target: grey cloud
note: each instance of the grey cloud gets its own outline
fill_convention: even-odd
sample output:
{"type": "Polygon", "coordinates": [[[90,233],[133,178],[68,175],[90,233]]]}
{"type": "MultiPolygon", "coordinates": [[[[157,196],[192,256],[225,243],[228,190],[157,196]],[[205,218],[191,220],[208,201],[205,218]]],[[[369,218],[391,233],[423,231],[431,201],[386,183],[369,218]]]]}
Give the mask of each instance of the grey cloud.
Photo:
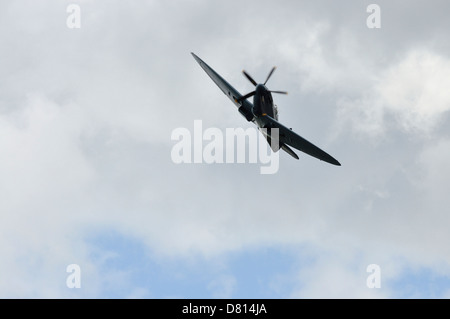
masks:
{"type": "MultiPolygon", "coordinates": [[[[92,248],[84,239],[93,232],[111,229],[140,240],[161,256],[204,256],[208,258],[262,246],[318,247],[316,268],[299,270],[299,287],[294,296],[321,296],[320,283],[336,277],[341,288],[323,295],[348,294],[351,290],[341,286],[361,278],[349,265],[370,262],[371,257],[401,268],[395,258],[400,255],[405,261],[426,267],[449,263],[445,251],[448,200],[442,190],[448,188],[447,152],[448,136],[438,137],[444,131],[447,95],[436,101],[431,89],[430,108],[441,105],[433,120],[428,140],[421,131],[404,130],[395,115],[411,112],[406,102],[396,114],[395,92],[386,100],[386,92],[396,83],[387,72],[405,72],[404,77],[411,81],[408,57],[420,50],[436,60],[437,79],[430,75],[424,79],[444,85],[449,52],[444,42],[448,21],[444,15],[446,3],[431,6],[422,2],[394,3],[381,1],[382,29],[369,31],[365,24],[367,2],[283,2],[208,3],[200,1],[167,3],[150,1],[128,4],[117,1],[82,1],[82,29],[67,30],[65,4],[51,0],[38,5],[30,1],[3,2],[1,35],[3,39],[1,67],[4,71],[0,93],[1,148],[9,154],[1,159],[3,177],[0,187],[9,194],[2,204],[2,253],[10,261],[1,265],[0,272],[25,279],[11,294],[20,296],[65,295],[64,287],[39,293],[42,283],[27,274],[35,258],[47,260],[38,268],[45,278],[52,277],[54,268],[74,256],[87,264],[94,278],[99,266],[88,256],[92,248]],[[303,155],[298,162],[282,155],[279,174],[261,177],[258,165],[175,165],[170,161],[171,131],[178,127],[192,128],[194,119],[202,119],[206,125],[221,128],[248,125],[189,55],[193,50],[243,93],[252,88],[240,73],[243,68],[262,80],[273,65],[279,66],[269,86],[289,91],[290,95],[276,98],[282,121],[338,158],[344,166],[337,169],[303,155]],[[309,274],[322,278],[316,285],[306,279],[309,274]],[[6,248],[16,245],[30,257],[6,248]],[[229,10],[233,3],[242,10],[229,10]]],[[[228,276],[211,285],[231,294],[234,283],[228,276]]],[[[399,82],[407,93],[421,87],[420,83],[399,82]]],[[[100,280],[88,294],[101,294],[100,280]]],[[[14,286],[11,280],[3,279],[2,286],[14,286]]],[[[110,273],[124,281],[122,273],[110,273]]],[[[414,61],[422,63],[420,54],[414,61]]]]}

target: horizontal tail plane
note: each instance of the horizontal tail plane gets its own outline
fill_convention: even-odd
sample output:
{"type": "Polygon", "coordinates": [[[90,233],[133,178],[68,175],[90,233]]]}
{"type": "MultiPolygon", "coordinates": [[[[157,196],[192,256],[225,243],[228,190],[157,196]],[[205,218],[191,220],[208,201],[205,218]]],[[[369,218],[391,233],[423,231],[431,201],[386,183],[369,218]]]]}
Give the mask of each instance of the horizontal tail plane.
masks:
{"type": "Polygon", "coordinates": [[[281,147],[283,150],[293,157],[298,160],[299,158],[297,154],[290,148],[286,145],[284,143],[281,147]]]}

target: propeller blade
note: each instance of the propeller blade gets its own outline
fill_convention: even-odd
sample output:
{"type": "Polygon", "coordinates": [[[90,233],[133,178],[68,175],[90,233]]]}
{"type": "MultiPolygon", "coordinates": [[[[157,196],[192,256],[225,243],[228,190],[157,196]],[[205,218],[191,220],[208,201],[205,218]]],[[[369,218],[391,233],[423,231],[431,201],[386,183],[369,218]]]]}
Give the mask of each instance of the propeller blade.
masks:
{"type": "Polygon", "coordinates": [[[255,86],[257,86],[257,84],[255,80],[244,70],[242,71],[243,73],[250,82],[255,86]]]}
{"type": "Polygon", "coordinates": [[[264,85],[265,85],[275,70],[277,68],[274,66],[269,73],[267,77],[265,83],[264,81],[264,85]]]}
{"type": "Polygon", "coordinates": [[[284,91],[269,91],[272,93],[282,94],[286,94],[287,96],[288,92],[284,91]]]}
{"type": "Polygon", "coordinates": [[[253,92],[248,93],[245,95],[237,99],[237,102],[240,102],[254,95],[255,95],[256,91],[251,91],[253,92]]]}

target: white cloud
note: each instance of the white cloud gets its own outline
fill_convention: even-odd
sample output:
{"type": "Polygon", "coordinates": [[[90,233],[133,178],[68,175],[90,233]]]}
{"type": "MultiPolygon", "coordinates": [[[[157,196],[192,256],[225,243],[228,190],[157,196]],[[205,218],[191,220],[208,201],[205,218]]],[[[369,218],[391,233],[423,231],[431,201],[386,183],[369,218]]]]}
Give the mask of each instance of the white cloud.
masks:
{"type": "MultiPolygon", "coordinates": [[[[321,248],[313,254],[316,262],[299,268],[294,297],[391,297],[394,291],[369,291],[365,285],[367,263],[380,263],[387,279],[396,277],[405,263],[433,267],[442,262],[441,271],[448,274],[447,229],[448,141],[430,135],[414,144],[404,142],[397,132],[434,133],[450,104],[447,86],[450,64],[446,55],[430,49],[400,51],[400,60],[383,64],[374,62],[383,50],[375,46],[373,56],[361,40],[365,23],[365,10],[348,18],[345,13],[358,10],[327,4],[341,14],[335,17],[321,7],[300,3],[281,6],[268,2],[255,17],[252,4],[244,4],[243,10],[231,15],[227,5],[181,3],[173,4],[125,4],[121,2],[82,2],[82,29],[73,32],[65,27],[66,6],[49,1],[39,15],[31,14],[35,2],[17,2],[2,12],[5,40],[0,64],[6,71],[0,106],[0,183],[1,199],[0,248],[2,255],[0,283],[4,297],[102,296],[107,288],[118,291],[123,286],[129,296],[142,296],[157,293],[157,287],[132,286],[129,269],[107,270],[108,252],[94,259],[95,245],[86,241],[87,236],[111,230],[140,241],[159,258],[178,256],[184,261],[202,256],[201,261],[262,246],[304,246],[321,248]],[[371,144],[350,134],[337,135],[330,148],[346,158],[341,168],[332,168],[304,155],[299,162],[280,155],[281,167],[277,176],[259,176],[259,165],[178,166],[170,162],[170,131],[178,126],[190,127],[194,119],[202,117],[213,126],[247,125],[188,53],[195,51],[243,92],[251,87],[239,73],[243,67],[258,70],[250,73],[260,80],[274,63],[284,70],[270,80],[275,90],[290,76],[295,99],[286,98],[281,120],[299,125],[299,133],[321,144],[333,121],[333,102],[339,107],[338,124],[343,132],[385,137],[392,145],[371,144]],[[84,291],[67,291],[65,267],[71,263],[81,264],[84,291]],[[294,93],[301,90],[313,104],[308,110],[291,107],[304,97],[294,93]],[[330,103],[324,115],[314,99],[323,98],[330,103]],[[400,255],[403,263],[394,261],[400,255]]],[[[232,296],[238,287],[234,274],[216,274],[218,279],[210,282],[209,290],[213,296],[232,296]]]]}
{"type": "Polygon", "coordinates": [[[446,89],[450,83],[450,60],[446,57],[428,50],[410,50],[399,62],[378,72],[377,78],[369,88],[362,92],[361,96],[355,99],[343,99],[338,102],[341,118],[352,126],[356,132],[361,132],[373,136],[385,134],[387,129],[399,129],[404,132],[431,133],[441,122],[442,115],[450,109],[450,92],[446,89]],[[394,127],[385,117],[393,117],[394,127]]]}
{"type": "Polygon", "coordinates": [[[450,91],[447,89],[450,84],[450,60],[446,57],[440,55],[426,50],[415,50],[408,53],[406,57],[397,65],[388,69],[382,76],[375,91],[379,94],[383,104],[386,108],[396,114],[398,122],[405,130],[417,130],[426,132],[434,128],[442,114],[450,109],[450,91]]]}
{"type": "Polygon", "coordinates": [[[328,257],[323,260],[318,261],[309,267],[300,270],[297,278],[299,287],[291,295],[292,298],[389,298],[389,289],[383,287],[384,279],[382,271],[381,273],[381,288],[371,288],[367,286],[367,277],[372,274],[366,271],[368,264],[360,263],[356,265],[348,262],[348,260],[340,260],[340,258],[330,258],[328,257]]]}

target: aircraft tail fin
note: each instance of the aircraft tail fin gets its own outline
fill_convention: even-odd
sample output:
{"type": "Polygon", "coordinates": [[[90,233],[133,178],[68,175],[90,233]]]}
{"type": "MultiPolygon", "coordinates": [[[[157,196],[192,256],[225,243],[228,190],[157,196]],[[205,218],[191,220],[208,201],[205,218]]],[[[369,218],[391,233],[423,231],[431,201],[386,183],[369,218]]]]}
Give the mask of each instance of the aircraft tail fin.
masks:
{"type": "Polygon", "coordinates": [[[272,151],[277,152],[281,147],[282,146],[278,144],[280,143],[272,143],[272,138],[270,133],[270,129],[262,128],[264,129],[258,128],[261,133],[265,138],[267,141],[269,145],[272,150],[272,151]]]}

